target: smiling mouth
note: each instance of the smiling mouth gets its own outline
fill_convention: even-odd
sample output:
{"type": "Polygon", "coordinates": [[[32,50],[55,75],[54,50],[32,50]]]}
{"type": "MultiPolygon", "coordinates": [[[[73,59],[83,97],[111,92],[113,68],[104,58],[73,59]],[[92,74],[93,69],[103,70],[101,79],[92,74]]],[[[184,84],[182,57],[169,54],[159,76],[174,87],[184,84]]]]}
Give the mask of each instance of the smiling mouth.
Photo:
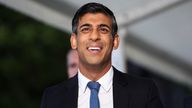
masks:
{"type": "Polygon", "coordinates": [[[88,47],[88,51],[95,54],[95,53],[99,53],[102,49],[101,47],[88,47]]]}

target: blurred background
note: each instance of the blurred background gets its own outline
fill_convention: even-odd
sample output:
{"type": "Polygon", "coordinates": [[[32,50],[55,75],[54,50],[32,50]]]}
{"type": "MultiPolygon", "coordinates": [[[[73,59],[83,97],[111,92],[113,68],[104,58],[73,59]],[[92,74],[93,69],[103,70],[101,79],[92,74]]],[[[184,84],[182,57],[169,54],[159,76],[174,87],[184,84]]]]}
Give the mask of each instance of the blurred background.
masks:
{"type": "MultiPolygon", "coordinates": [[[[77,9],[84,4],[94,0],[83,0],[79,1],[73,0],[0,0],[0,108],[39,108],[43,90],[50,85],[56,84],[67,79],[66,59],[66,55],[70,48],[71,21],[74,14],[77,9]]],[[[96,2],[102,3],[111,9],[115,15],[118,23],[121,42],[119,49],[114,51],[113,56],[113,65],[120,70],[136,76],[145,77],[153,79],[158,87],[162,102],[166,108],[183,108],[183,99],[188,96],[192,95],[192,22],[192,0],[127,0],[109,1],[97,0],[96,2]]]]}

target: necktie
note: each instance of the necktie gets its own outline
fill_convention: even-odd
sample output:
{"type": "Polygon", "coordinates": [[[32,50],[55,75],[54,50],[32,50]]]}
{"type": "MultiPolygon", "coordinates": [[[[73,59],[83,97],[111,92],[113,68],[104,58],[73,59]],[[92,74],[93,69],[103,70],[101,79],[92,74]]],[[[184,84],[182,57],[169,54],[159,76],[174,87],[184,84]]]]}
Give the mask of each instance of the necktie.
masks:
{"type": "Polygon", "coordinates": [[[90,81],[87,85],[90,90],[91,90],[90,103],[90,108],[100,108],[98,94],[100,86],[100,84],[98,82],[90,81]]]}

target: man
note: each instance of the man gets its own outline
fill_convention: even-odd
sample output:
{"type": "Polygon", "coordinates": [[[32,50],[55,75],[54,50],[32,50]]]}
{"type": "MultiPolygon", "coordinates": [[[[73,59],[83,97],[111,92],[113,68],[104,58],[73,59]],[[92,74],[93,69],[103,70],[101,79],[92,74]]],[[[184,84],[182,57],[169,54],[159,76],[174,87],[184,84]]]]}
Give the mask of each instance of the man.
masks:
{"type": "Polygon", "coordinates": [[[79,57],[78,56],[77,51],[72,49],[72,50],[69,51],[67,55],[67,64],[68,72],[67,70],[68,78],[70,78],[74,77],[77,73],[79,61],[79,57]]]}
{"type": "Polygon", "coordinates": [[[157,89],[153,82],[149,80],[137,78],[128,75],[118,71],[116,68],[112,67],[111,58],[112,50],[118,48],[119,42],[119,37],[117,33],[118,28],[113,12],[103,5],[98,3],[88,3],[81,7],[76,13],[73,19],[72,24],[72,29],[71,40],[70,38],[72,48],[77,50],[79,57],[79,65],[78,74],[74,77],[62,83],[55,86],[49,88],[45,90],[42,101],[41,108],[163,108],[159,98],[157,89]]]}

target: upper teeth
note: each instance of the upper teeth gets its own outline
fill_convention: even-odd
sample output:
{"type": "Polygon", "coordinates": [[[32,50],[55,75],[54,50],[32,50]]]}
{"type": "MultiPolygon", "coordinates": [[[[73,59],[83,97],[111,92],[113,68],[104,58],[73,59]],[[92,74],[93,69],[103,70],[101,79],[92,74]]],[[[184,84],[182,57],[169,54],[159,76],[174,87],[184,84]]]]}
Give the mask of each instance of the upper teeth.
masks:
{"type": "Polygon", "coordinates": [[[90,47],[87,49],[92,50],[100,50],[100,48],[98,47],[90,47]]]}

